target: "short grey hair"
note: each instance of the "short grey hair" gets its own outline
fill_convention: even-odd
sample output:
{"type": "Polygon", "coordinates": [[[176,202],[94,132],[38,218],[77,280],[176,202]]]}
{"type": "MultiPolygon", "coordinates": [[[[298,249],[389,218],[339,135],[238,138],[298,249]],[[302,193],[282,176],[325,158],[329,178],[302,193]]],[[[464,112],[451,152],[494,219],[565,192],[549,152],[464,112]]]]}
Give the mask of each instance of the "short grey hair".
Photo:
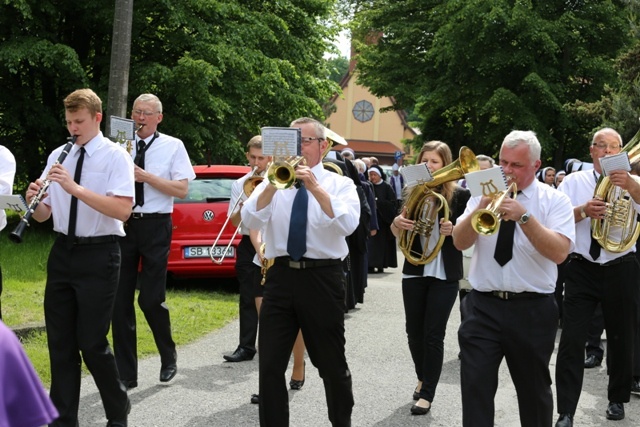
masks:
{"type": "Polygon", "coordinates": [[[315,129],[315,137],[324,140],[326,139],[325,134],[325,127],[322,123],[315,119],[307,117],[303,117],[295,120],[291,122],[290,127],[307,124],[313,124],[315,129]]]}
{"type": "Polygon", "coordinates": [[[135,98],[134,105],[139,102],[150,102],[155,104],[156,106],[156,111],[160,113],[164,112],[163,111],[162,104],[160,100],[156,95],[148,93],[147,93],[139,95],[136,99],[135,98]]]}
{"type": "Polygon", "coordinates": [[[618,139],[621,148],[623,145],[623,141],[621,136],[617,131],[612,128],[608,127],[606,127],[599,130],[595,133],[594,134],[592,138],[591,145],[595,144],[597,137],[604,134],[610,134],[614,136],[618,139]]]}
{"type": "Polygon", "coordinates": [[[495,164],[495,160],[491,157],[483,154],[479,154],[476,156],[476,160],[479,161],[487,161],[491,164],[492,168],[495,164]]]}
{"type": "Polygon", "coordinates": [[[503,147],[515,148],[522,143],[526,144],[529,150],[529,156],[531,161],[534,162],[540,159],[541,150],[541,146],[534,131],[526,131],[514,130],[505,137],[502,144],[503,147]]]}

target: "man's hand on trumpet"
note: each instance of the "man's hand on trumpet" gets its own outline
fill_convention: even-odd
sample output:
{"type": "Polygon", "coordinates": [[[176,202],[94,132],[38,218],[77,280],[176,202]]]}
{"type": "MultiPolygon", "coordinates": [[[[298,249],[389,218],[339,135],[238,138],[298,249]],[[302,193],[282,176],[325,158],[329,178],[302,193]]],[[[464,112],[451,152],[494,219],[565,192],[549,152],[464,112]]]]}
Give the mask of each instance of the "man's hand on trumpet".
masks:
{"type": "Polygon", "coordinates": [[[514,221],[518,221],[527,211],[516,199],[505,197],[502,202],[498,210],[501,214],[501,219],[504,221],[510,220],[514,221]]]}

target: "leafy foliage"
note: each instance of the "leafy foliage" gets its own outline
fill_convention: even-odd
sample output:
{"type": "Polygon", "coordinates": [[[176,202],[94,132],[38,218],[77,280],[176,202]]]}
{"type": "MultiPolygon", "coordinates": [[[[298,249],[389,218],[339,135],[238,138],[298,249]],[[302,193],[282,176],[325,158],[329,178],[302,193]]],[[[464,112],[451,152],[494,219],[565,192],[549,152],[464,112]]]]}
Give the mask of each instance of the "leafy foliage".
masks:
{"type": "Polygon", "coordinates": [[[456,0],[445,2],[426,0],[402,0],[394,1],[372,0],[369,6],[356,13],[353,32],[360,41],[358,62],[359,80],[379,96],[395,96],[397,108],[410,109],[414,106],[422,119],[422,140],[443,139],[456,149],[461,145],[468,145],[477,152],[495,156],[504,136],[514,128],[535,130],[543,146],[543,163],[554,162],[558,167],[565,157],[582,157],[591,130],[602,123],[592,116],[578,114],[581,104],[599,100],[607,85],[615,86],[617,77],[613,67],[616,54],[629,43],[630,35],[624,1],[556,0],[537,2],[529,0],[456,0]]]}
{"type": "MultiPolygon", "coordinates": [[[[284,126],[299,115],[323,118],[321,104],[339,89],[328,77],[330,73],[323,55],[340,28],[333,25],[335,0],[285,0],[274,2],[250,0],[136,0],[134,6],[129,87],[129,108],[139,93],[150,92],[157,94],[163,102],[165,116],[160,130],[183,139],[193,162],[240,163],[246,142],[264,126],[284,126]]],[[[0,144],[7,146],[20,161],[17,189],[21,190],[42,171],[48,153],[63,143],[66,136],[62,99],[70,92],[81,87],[92,87],[106,104],[108,88],[114,2],[85,1],[80,3],[49,0],[4,0],[0,7],[0,84],[4,90],[0,94],[0,144]]]]}

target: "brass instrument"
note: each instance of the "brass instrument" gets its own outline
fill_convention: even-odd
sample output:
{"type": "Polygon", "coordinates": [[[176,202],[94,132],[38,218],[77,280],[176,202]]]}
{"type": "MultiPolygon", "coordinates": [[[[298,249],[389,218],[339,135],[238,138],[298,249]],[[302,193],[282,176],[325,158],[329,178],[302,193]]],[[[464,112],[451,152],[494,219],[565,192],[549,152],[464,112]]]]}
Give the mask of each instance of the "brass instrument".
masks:
{"type": "Polygon", "coordinates": [[[473,215],[471,219],[471,225],[476,233],[486,236],[490,236],[497,232],[500,226],[500,222],[502,217],[502,212],[500,212],[500,207],[507,196],[512,193],[512,197],[515,201],[517,194],[517,186],[515,182],[512,182],[506,191],[501,191],[494,194],[491,203],[484,209],[478,209],[473,215]]]}
{"type": "Polygon", "coordinates": [[[449,221],[449,209],[446,199],[438,193],[431,190],[445,183],[460,179],[467,173],[480,170],[474,153],[468,148],[463,146],[460,150],[458,159],[447,166],[433,173],[433,180],[416,185],[411,191],[405,204],[407,218],[415,221],[412,230],[401,230],[398,245],[409,263],[416,265],[423,265],[429,263],[436,257],[444,242],[445,236],[441,235],[433,249],[429,253],[428,244],[429,238],[438,219],[438,213],[442,208],[444,221],[449,221]],[[418,236],[425,237],[426,241],[421,254],[412,250],[414,239],[418,236]]]}
{"type": "MultiPolygon", "coordinates": [[[[290,188],[295,182],[295,168],[300,164],[306,164],[306,159],[301,156],[290,156],[285,158],[275,159],[267,170],[266,175],[269,183],[279,190],[290,188]]],[[[335,143],[344,144],[346,145],[346,141],[336,133],[325,128],[326,135],[325,137],[328,142],[327,146],[321,157],[324,159],[335,143]]],[[[323,166],[327,167],[329,162],[323,162],[323,166]]],[[[342,176],[342,170],[338,173],[342,176]]]]}
{"type": "Polygon", "coordinates": [[[274,260],[272,259],[268,259],[264,257],[266,249],[266,244],[262,243],[260,247],[260,253],[262,261],[261,272],[262,277],[260,285],[264,286],[266,279],[266,274],[268,269],[274,264],[274,260]]]}
{"type": "MultiPolygon", "coordinates": [[[[237,235],[241,228],[242,220],[237,226],[228,244],[219,258],[214,258],[214,249],[225,230],[230,220],[232,215],[228,215],[210,250],[211,261],[218,265],[222,264],[237,235]]],[[[247,178],[243,184],[243,193],[248,197],[252,194],[256,187],[263,181],[263,177],[256,173],[258,167],[254,166],[251,177],[247,178]]],[[[235,211],[242,199],[240,196],[231,210],[232,214],[235,211]]]]}
{"type": "MultiPolygon", "coordinates": [[[[49,187],[51,182],[49,179],[45,179],[42,184],[37,194],[32,198],[27,210],[20,220],[14,231],[9,234],[9,239],[17,244],[22,242],[22,236],[24,232],[29,225],[29,222],[38,205],[46,193],[49,187]]],[[[67,138],[68,141],[54,164],[62,164],[76,142],[77,136],[75,135],[67,138]]]]}
{"type": "Polygon", "coordinates": [[[323,164],[325,169],[338,174],[339,175],[344,175],[342,169],[335,163],[327,161],[323,162],[323,164]]]}
{"type": "MultiPolygon", "coordinates": [[[[611,252],[618,253],[626,251],[635,244],[640,234],[640,228],[637,218],[638,214],[633,206],[631,197],[628,192],[612,184],[607,176],[601,175],[597,183],[594,194],[594,198],[598,198],[606,202],[606,210],[603,218],[591,220],[592,237],[597,240],[601,247],[611,252]]],[[[627,152],[631,164],[640,160],[640,130],[620,152],[627,152]]]]}

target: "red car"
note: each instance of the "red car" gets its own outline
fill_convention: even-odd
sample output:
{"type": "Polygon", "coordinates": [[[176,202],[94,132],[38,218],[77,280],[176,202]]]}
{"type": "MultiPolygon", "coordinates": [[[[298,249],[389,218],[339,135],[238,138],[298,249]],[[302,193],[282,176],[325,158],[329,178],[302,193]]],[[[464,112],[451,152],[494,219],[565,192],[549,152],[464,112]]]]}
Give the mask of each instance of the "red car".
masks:
{"type": "Polygon", "coordinates": [[[236,229],[229,221],[215,248],[211,248],[227,218],[232,183],[249,172],[251,168],[247,166],[215,165],[206,166],[193,166],[197,177],[189,183],[188,196],[183,199],[175,199],[172,217],[173,229],[168,265],[169,277],[184,278],[218,277],[223,278],[235,277],[236,249],[242,237],[240,233],[236,235],[220,265],[213,262],[211,256],[211,250],[218,261],[227,247],[236,229]]]}

